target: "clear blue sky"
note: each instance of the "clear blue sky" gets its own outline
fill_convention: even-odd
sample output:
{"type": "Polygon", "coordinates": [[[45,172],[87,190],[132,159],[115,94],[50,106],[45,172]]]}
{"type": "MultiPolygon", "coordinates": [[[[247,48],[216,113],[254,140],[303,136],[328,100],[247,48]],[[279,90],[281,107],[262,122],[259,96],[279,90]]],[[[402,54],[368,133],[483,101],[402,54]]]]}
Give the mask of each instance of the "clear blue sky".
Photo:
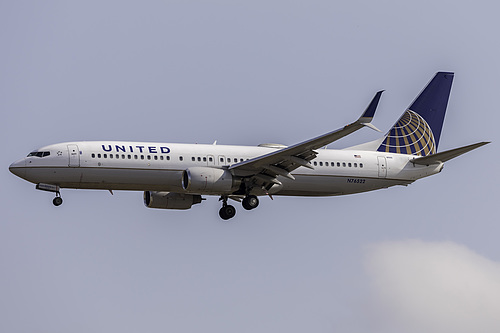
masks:
{"type": "MultiPolygon", "coordinates": [[[[0,3],[0,108],[2,115],[0,138],[3,143],[1,182],[0,257],[0,332],[12,332],[374,332],[498,332],[500,325],[500,279],[498,142],[500,138],[497,122],[500,67],[498,4],[493,1],[460,2],[452,1],[354,1],[348,2],[300,1],[5,1],[0,3]],[[30,184],[9,173],[8,165],[37,147],[58,142],[84,140],[124,140],[255,145],[267,142],[293,144],[338,128],[358,117],[377,90],[386,89],[373,124],[386,132],[437,70],[456,73],[439,149],[444,150],[488,139],[494,143],[447,163],[442,173],[409,186],[338,198],[263,198],[258,210],[247,212],[239,207],[236,219],[225,223],[218,218],[219,203],[215,197],[184,212],[145,209],[141,193],[73,190],[63,190],[64,204],[58,208],[52,206],[52,194],[38,191],[30,184]]],[[[342,148],[379,138],[377,133],[366,129],[333,144],[330,148],[342,148]]]]}

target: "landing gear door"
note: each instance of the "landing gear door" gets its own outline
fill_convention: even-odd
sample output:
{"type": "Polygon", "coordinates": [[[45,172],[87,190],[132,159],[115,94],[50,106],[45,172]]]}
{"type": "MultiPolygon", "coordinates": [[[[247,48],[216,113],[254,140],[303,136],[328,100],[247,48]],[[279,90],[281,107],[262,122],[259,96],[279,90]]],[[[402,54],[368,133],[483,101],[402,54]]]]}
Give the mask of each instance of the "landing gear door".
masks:
{"type": "Polygon", "coordinates": [[[387,176],[387,166],[386,157],[378,156],[378,174],[379,178],[386,178],[387,176]]]}
{"type": "Polygon", "coordinates": [[[67,145],[68,150],[69,162],[69,167],[79,167],[80,165],[80,153],[77,145],[71,144],[69,145],[67,145]]]}

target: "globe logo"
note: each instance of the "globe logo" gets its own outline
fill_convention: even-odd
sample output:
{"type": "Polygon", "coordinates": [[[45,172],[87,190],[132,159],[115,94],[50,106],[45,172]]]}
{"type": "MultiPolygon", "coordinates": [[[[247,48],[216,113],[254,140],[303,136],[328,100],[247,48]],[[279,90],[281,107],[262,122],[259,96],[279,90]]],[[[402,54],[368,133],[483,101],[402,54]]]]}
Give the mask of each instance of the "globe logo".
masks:
{"type": "Polygon", "coordinates": [[[379,148],[378,151],[402,154],[409,154],[421,156],[425,156],[433,154],[436,152],[436,146],[434,137],[431,129],[427,122],[418,114],[408,109],[389,132],[379,148]]]}

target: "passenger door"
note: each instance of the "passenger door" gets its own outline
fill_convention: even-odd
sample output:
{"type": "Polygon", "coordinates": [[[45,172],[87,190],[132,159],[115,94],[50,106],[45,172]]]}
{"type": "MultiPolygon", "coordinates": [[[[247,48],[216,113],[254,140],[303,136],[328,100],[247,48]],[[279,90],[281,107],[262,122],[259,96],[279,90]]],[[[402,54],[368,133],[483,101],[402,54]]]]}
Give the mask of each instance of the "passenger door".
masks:
{"type": "Polygon", "coordinates": [[[69,167],[79,167],[80,165],[80,152],[77,145],[73,144],[69,144],[71,145],[67,145],[69,158],[69,167]]]}

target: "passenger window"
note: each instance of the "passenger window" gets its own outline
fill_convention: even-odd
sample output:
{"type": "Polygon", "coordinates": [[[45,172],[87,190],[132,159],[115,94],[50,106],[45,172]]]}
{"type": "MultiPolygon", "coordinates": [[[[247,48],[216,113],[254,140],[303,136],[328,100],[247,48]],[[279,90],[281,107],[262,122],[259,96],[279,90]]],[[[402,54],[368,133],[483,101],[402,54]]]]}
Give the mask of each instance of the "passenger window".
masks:
{"type": "Polygon", "coordinates": [[[224,161],[224,159],[222,158],[220,158],[220,162],[223,163],[224,161]]]}
{"type": "Polygon", "coordinates": [[[359,166],[361,168],[363,168],[363,163],[360,163],[359,166]]]}
{"type": "Polygon", "coordinates": [[[195,161],[195,157],[192,157],[192,161],[195,161]]]}
{"type": "Polygon", "coordinates": [[[183,156],[179,156],[179,160],[182,161],[183,161],[183,156]]]}
{"type": "Polygon", "coordinates": [[[227,162],[230,163],[231,162],[231,158],[227,158],[227,162]]]}
{"type": "Polygon", "coordinates": [[[352,167],[352,164],[350,163],[348,163],[348,167],[352,167]]]}
{"type": "Polygon", "coordinates": [[[107,154],[103,154],[103,158],[107,158],[107,154]]]}
{"type": "Polygon", "coordinates": [[[329,166],[329,162],[325,162],[325,166],[329,166]]]}
{"type": "Polygon", "coordinates": [[[313,163],[314,166],[317,166],[317,162],[315,160],[313,163]]]}
{"type": "Polygon", "coordinates": [[[149,154],[147,157],[148,160],[151,160],[151,156],[149,154]]]}
{"type": "Polygon", "coordinates": [[[213,162],[213,158],[211,157],[209,157],[209,162],[213,162]]]}
{"type": "Polygon", "coordinates": [[[116,159],[119,159],[119,154],[116,154],[115,158],[116,156],[116,159]]]}
{"type": "Polygon", "coordinates": [[[138,155],[134,155],[134,159],[138,160],[136,159],[138,159],[138,155]]]}
{"type": "Polygon", "coordinates": [[[354,167],[357,168],[357,163],[354,163],[354,167]]]}
{"type": "Polygon", "coordinates": [[[144,160],[144,155],[141,155],[141,160],[144,160]]]}
{"type": "Polygon", "coordinates": [[[337,167],[340,167],[341,164],[339,163],[341,162],[337,162],[337,167]]]}
{"type": "Polygon", "coordinates": [[[125,154],[123,154],[121,155],[122,159],[125,159],[125,154]]]}
{"type": "Polygon", "coordinates": [[[344,161],[342,164],[343,167],[346,167],[346,163],[344,161]]]}
{"type": "Polygon", "coordinates": [[[170,156],[167,156],[166,159],[169,160],[170,160],[170,156]]]}
{"type": "Polygon", "coordinates": [[[112,154],[109,155],[110,159],[113,159],[114,155],[112,154]]]}
{"type": "Polygon", "coordinates": [[[128,155],[128,159],[131,159],[131,155],[128,155]]]}
{"type": "Polygon", "coordinates": [[[101,154],[100,153],[96,156],[99,158],[101,158],[101,154]]]}
{"type": "Polygon", "coordinates": [[[162,156],[160,156],[160,160],[164,160],[164,157],[162,156]]]}
{"type": "Polygon", "coordinates": [[[156,154],[154,157],[154,160],[158,160],[158,156],[156,154]]]}
{"type": "Polygon", "coordinates": [[[95,158],[95,153],[92,153],[91,156],[93,158],[95,158]]]}
{"type": "Polygon", "coordinates": [[[323,166],[323,162],[319,162],[319,165],[322,166],[323,166]]]}
{"type": "Polygon", "coordinates": [[[203,157],[203,161],[206,162],[207,160],[207,158],[205,157],[203,157]]]}

